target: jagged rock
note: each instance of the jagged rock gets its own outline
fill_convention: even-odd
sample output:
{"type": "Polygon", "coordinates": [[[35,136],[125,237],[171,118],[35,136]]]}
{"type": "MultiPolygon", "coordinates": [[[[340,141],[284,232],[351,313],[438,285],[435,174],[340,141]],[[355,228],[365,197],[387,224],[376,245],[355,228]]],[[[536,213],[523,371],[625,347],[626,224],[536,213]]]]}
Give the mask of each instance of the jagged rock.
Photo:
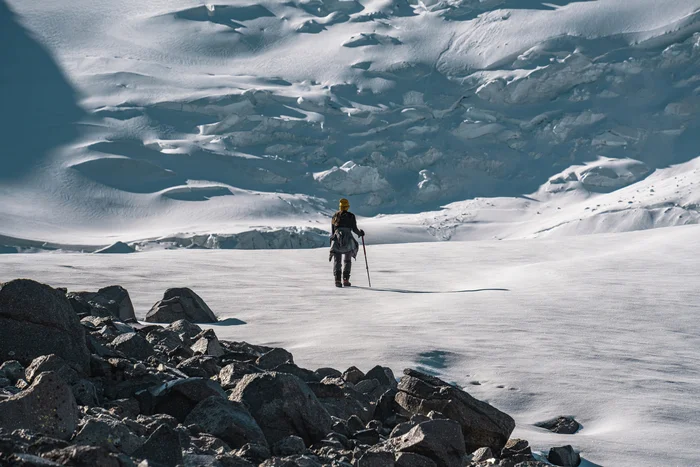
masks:
{"type": "Polygon", "coordinates": [[[197,425],[204,431],[220,438],[234,449],[240,448],[249,443],[266,445],[266,439],[261,429],[243,404],[214,396],[206,399],[199,403],[189,414],[183,422],[187,425],[197,425]]]}
{"type": "Polygon", "coordinates": [[[221,371],[216,358],[209,356],[203,356],[195,356],[182,361],[177,366],[177,368],[190,377],[197,377],[210,378],[216,375],[221,371]]]}
{"type": "Polygon", "coordinates": [[[255,465],[248,461],[238,456],[230,454],[225,454],[216,456],[217,460],[222,467],[256,467],[255,465]]]}
{"type": "Polygon", "coordinates": [[[146,414],[159,413],[171,415],[182,423],[195,406],[205,399],[214,396],[226,399],[226,394],[218,383],[208,379],[200,378],[188,378],[165,383],[137,394],[141,407],[141,411],[146,414]]]}
{"type": "Polygon", "coordinates": [[[581,462],[581,458],[579,453],[575,452],[571,445],[568,445],[560,447],[554,447],[550,449],[547,458],[553,464],[566,467],[577,467],[581,462]]]}
{"type": "Polygon", "coordinates": [[[96,387],[92,381],[84,379],[81,379],[70,386],[78,405],[91,407],[100,405],[100,396],[96,387]]]}
{"type": "Polygon", "coordinates": [[[166,327],[165,329],[177,333],[183,341],[188,346],[192,344],[192,339],[200,333],[202,332],[201,327],[191,322],[184,319],[179,319],[166,327]]]}
{"type": "Polygon", "coordinates": [[[183,463],[184,467],[222,467],[221,463],[217,459],[216,455],[210,455],[196,454],[187,452],[183,454],[183,463]]]}
{"type": "Polygon", "coordinates": [[[582,426],[572,417],[562,416],[555,419],[535,424],[535,425],[546,429],[555,433],[562,434],[575,434],[582,426]]]}
{"type": "Polygon", "coordinates": [[[397,381],[392,370],[390,368],[377,365],[368,372],[364,376],[363,380],[369,380],[376,379],[381,386],[397,387],[397,381]]]}
{"type": "Polygon", "coordinates": [[[162,425],[166,425],[172,429],[176,429],[179,425],[179,421],[175,418],[169,415],[165,414],[155,414],[153,415],[137,415],[136,421],[141,424],[145,427],[149,435],[153,433],[158,428],[162,425]]]}
{"type": "Polygon", "coordinates": [[[120,417],[135,418],[139,415],[140,411],[140,407],[138,401],[134,398],[126,398],[115,400],[105,403],[104,407],[108,409],[116,415],[120,417]]]}
{"type": "Polygon", "coordinates": [[[417,425],[417,423],[413,421],[408,421],[401,423],[397,424],[392,430],[390,434],[390,438],[396,438],[404,435],[407,433],[417,425]]]}
{"type": "Polygon", "coordinates": [[[25,371],[24,367],[21,363],[16,360],[9,360],[11,361],[6,361],[0,365],[0,377],[3,377],[9,380],[11,384],[15,384],[17,381],[25,376],[25,371]]]}
{"type": "Polygon", "coordinates": [[[257,465],[263,462],[267,458],[271,457],[270,451],[267,445],[251,444],[247,444],[235,452],[236,455],[249,461],[257,465]]]}
{"type": "Polygon", "coordinates": [[[157,327],[147,332],[146,339],[152,346],[161,346],[171,351],[172,351],[185,344],[177,332],[161,327],[157,327]]]}
{"type": "Polygon", "coordinates": [[[365,429],[365,425],[363,421],[358,416],[354,415],[351,415],[347,420],[347,426],[350,431],[354,433],[355,432],[365,429]]]}
{"type": "Polygon", "coordinates": [[[141,447],[140,447],[133,453],[133,457],[146,460],[168,466],[173,466],[182,463],[182,450],[178,433],[166,424],[163,424],[156,429],[141,447]]]}
{"type": "Polygon", "coordinates": [[[227,365],[220,370],[219,375],[219,380],[223,388],[227,390],[233,388],[240,380],[245,375],[259,372],[259,370],[251,365],[241,362],[236,362],[227,365]]]}
{"type": "Polygon", "coordinates": [[[363,427],[371,418],[371,408],[369,404],[360,401],[352,389],[348,388],[344,388],[334,384],[328,384],[312,382],[306,383],[329,413],[331,415],[340,419],[347,419],[353,415],[359,417],[362,421],[363,427]]]}
{"type": "Polygon", "coordinates": [[[122,422],[106,417],[99,418],[89,418],[75,437],[73,442],[80,445],[101,446],[111,449],[115,449],[130,455],[134,453],[143,444],[144,440],[135,434],[122,422]]]}
{"type": "Polygon", "coordinates": [[[128,357],[138,360],[146,360],[154,354],[154,350],[150,343],[144,338],[138,334],[134,333],[128,333],[117,336],[109,345],[109,347],[122,353],[128,357]]]}
{"type": "Polygon", "coordinates": [[[35,377],[44,372],[54,372],[67,383],[72,385],[78,381],[79,377],[77,371],[70,367],[64,359],[54,354],[51,354],[38,357],[33,360],[24,372],[25,380],[30,383],[34,382],[35,377]]]}
{"type": "Polygon", "coordinates": [[[365,376],[365,374],[355,366],[352,366],[345,371],[342,375],[343,379],[350,383],[355,384],[359,383],[365,376]]]}
{"type": "Polygon", "coordinates": [[[419,454],[408,452],[397,453],[395,460],[395,467],[437,467],[437,464],[431,459],[426,457],[419,454]]]}
{"type": "Polygon", "coordinates": [[[359,443],[367,445],[373,445],[379,443],[380,439],[380,435],[376,429],[365,429],[355,432],[352,437],[352,438],[358,441],[359,443]]]}
{"type": "Polygon", "coordinates": [[[87,374],[90,370],[90,353],[86,345],[85,332],[64,293],[50,287],[31,280],[19,279],[0,285],[0,361],[17,360],[24,365],[28,365],[35,357],[55,353],[67,361],[75,363],[87,374]]]}
{"type": "Polygon", "coordinates": [[[257,367],[266,370],[271,370],[286,363],[294,363],[292,354],[281,348],[275,348],[260,356],[255,363],[257,367]]]}
{"type": "Polygon", "coordinates": [[[393,438],[389,441],[394,450],[401,452],[413,452],[432,459],[440,467],[463,467],[466,454],[465,444],[460,425],[452,420],[431,420],[419,424],[406,434],[398,438],[393,438]]]}
{"type": "Polygon", "coordinates": [[[318,378],[314,372],[310,370],[303,368],[299,367],[292,363],[284,363],[272,369],[272,371],[291,374],[297,377],[306,383],[315,382],[319,382],[318,378]]]}
{"type": "Polygon", "coordinates": [[[61,439],[68,439],[76,429],[79,414],[76,402],[69,385],[54,373],[49,372],[39,375],[28,389],[20,393],[0,402],[0,426],[7,430],[26,429],[61,439]]]}
{"type": "Polygon", "coordinates": [[[379,380],[375,379],[365,379],[355,384],[355,389],[359,392],[364,394],[368,394],[380,386],[379,380]]]}
{"type": "Polygon", "coordinates": [[[390,452],[384,451],[367,451],[361,456],[357,462],[357,467],[392,467],[395,465],[395,461],[394,454],[390,452]]]}
{"type": "Polygon", "coordinates": [[[93,466],[106,467],[124,467],[129,464],[124,463],[119,455],[109,452],[106,448],[102,447],[79,445],[75,445],[61,449],[53,450],[43,454],[43,457],[62,465],[69,465],[79,467],[89,467],[93,466]]]}
{"type": "Polygon", "coordinates": [[[515,426],[515,422],[511,417],[488,404],[478,400],[462,390],[446,383],[438,378],[413,370],[407,369],[398,386],[399,391],[394,399],[402,409],[411,414],[420,413],[426,415],[433,410],[440,412],[450,419],[456,421],[460,424],[468,450],[472,451],[482,447],[489,447],[495,452],[499,452],[506,443],[515,426]]]}
{"type": "Polygon", "coordinates": [[[395,397],[398,391],[394,387],[382,394],[376,404],[372,419],[384,422],[386,421],[396,413],[396,406],[395,397]]]}
{"type": "MultiPolygon", "coordinates": [[[[13,453],[6,462],[7,464],[3,463],[2,465],[6,465],[14,467],[61,467],[61,464],[55,462],[35,455],[23,453],[13,453]]],[[[0,458],[0,462],[2,462],[3,458],[0,458]]]]}
{"type": "Polygon", "coordinates": [[[489,447],[480,448],[472,453],[472,462],[483,462],[495,458],[495,456],[492,451],[489,447]]]}
{"type": "Polygon", "coordinates": [[[303,439],[297,436],[292,435],[282,439],[273,445],[271,450],[274,455],[285,457],[303,453],[306,449],[303,439]]]}
{"type": "Polygon", "coordinates": [[[331,368],[326,367],[317,369],[314,373],[321,381],[325,378],[342,378],[342,373],[338,370],[331,368]]]}
{"type": "Polygon", "coordinates": [[[195,338],[196,340],[195,344],[191,346],[191,349],[195,354],[206,355],[217,357],[223,356],[225,353],[214,331],[212,330],[206,330],[201,333],[195,338]]]}
{"type": "Polygon", "coordinates": [[[273,444],[290,435],[296,435],[302,438],[307,446],[324,438],[331,430],[331,417],[305,383],[293,375],[275,372],[267,372],[257,374],[245,375],[231,392],[230,399],[234,401],[243,402],[248,408],[262,430],[269,444],[273,444]]]}
{"type": "Polygon", "coordinates": [[[186,320],[192,323],[210,323],[217,322],[217,318],[211,310],[201,298],[194,292],[188,288],[174,288],[166,290],[162,300],[156,303],[147,314],[145,321],[149,322],[164,323],[172,323],[179,320],[186,320]]]}
{"type": "Polygon", "coordinates": [[[534,460],[531,449],[528,442],[525,440],[514,438],[508,440],[501,452],[500,458],[509,459],[516,463],[522,462],[530,460],[534,460]]]}
{"type": "Polygon", "coordinates": [[[127,290],[120,286],[116,285],[100,289],[96,292],[73,292],[66,294],[75,312],[79,315],[90,314],[94,316],[111,316],[125,322],[136,321],[133,305],[127,290]]]}

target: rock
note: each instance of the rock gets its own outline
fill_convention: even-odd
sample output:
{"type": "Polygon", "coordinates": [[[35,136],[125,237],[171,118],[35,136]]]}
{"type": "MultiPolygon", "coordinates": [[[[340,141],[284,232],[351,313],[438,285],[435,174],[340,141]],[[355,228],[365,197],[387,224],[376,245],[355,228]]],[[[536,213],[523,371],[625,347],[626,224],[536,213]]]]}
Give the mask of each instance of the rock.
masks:
{"type": "Polygon", "coordinates": [[[218,375],[221,369],[218,365],[217,359],[210,356],[203,356],[195,356],[182,361],[177,365],[177,369],[181,370],[184,373],[191,377],[197,377],[210,378],[213,376],[218,375]]]}
{"type": "Polygon", "coordinates": [[[102,446],[112,450],[118,450],[128,455],[132,454],[143,444],[144,440],[135,434],[122,422],[106,417],[100,418],[89,418],[73,440],[74,444],[94,446],[102,446]]]}
{"type": "Polygon", "coordinates": [[[358,400],[357,394],[351,388],[344,388],[334,384],[330,384],[310,382],[306,383],[329,413],[329,414],[340,419],[349,419],[352,415],[360,418],[362,426],[360,429],[364,428],[364,424],[368,422],[371,418],[371,406],[358,400]]]}
{"type": "Polygon", "coordinates": [[[67,383],[72,385],[79,380],[79,374],[72,368],[68,364],[64,359],[54,354],[50,354],[35,358],[26,369],[23,376],[27,382],[32,383],[39,374],[50,371],[55,373],[67,383]]]}
{"type": "Polygon", "coordinates": [[[147,314],[145,321],[149,322],[164,323],[172,323],[179,320],[186,320],[192,323],[212,323],[217,322],[217,318],[211,310],[201,298],[194,292],[188,288],[174,288],[166,290],[162,300],[156,303],[147,314]]]}
{"type": "Polygon", "coordinates": [[[345,371],[342,375],[343,379],[352,384],[356,384],[360,382],[365,376],[365,374],[355,366],[352,366],[345,371]]]}
{"type": "Polygon", "coordinates": [[[284,457],[298,454],[302,454],[306,449],[303,439],[297,436],[292,435],[282,439],[272,446],[272,453],[275,455],[284,457]]]}
{"type": "Polygon", "coordinates": [[[263,461],[271,456],[269,449],[267,445],[251,444],[247,444],[235,452],[236,455],[249,461],[257,465],[263,462],[263,461]]]}
{"type": "Polygon", "coordinates": [[[378,365],[373,368],[364,376],[363,380],[369,380],[376,379],[381,386],[397,387],[397,382],[392,370],[387,367],[383,367],[378,365]]]}
{"type": "Polygon", "coordinates": [[[38,376],[30,387],[24,391],[0,402],[0,426],[6,430],[25,429],[60,439],[69,439],[76,429],[79,416],[78,408],[70,387],[54,373],[48,372],[38,376]]]}
{"type": "Polygon", "coordinates": [[[516,463],[522,462],[530,460],[534,460],[531,449],[528,442],[525,440],[515,438],[513,439],[509,439],[501,452],[500,458],[509,459],[516,463]]]}
{"type": "Polygon", "coordinates": [[[378,420],[382,422],[386,421],[391,417],[396,414],[396,406],[395,397],[398,391],[394,388],[391,388],[382,395],[376,403],[374,413],[372,417],[374,420],[378,420]]]}
{"type": "Polygon", "coordinates": [[[0,365],[0,377],[3,377],[9,380],[11,384],[15,384],[17,381],[25,376],[25,370],[21,363],[16,360],[10,360],[6,361],[0,365]]]}
{"type": "Polygon", "coordinates": [[[244,459],[238,456],[230,454],[225,454],[216,456],[217,460],[222,467],[256,467],[255,465],[244,459]]]}
{"type": "Polygon", "coordinates": [[[336,369],[324,367],[318,369],[314,372],[319,379],[322,380],[327,377],[332,378],[342,378],[342,373],[336,369]]]}
{"type": "Polygon", "coordinates": [[[495,456],[492,451],[489,447],[480,448],[472,453],[472,462],[483,462],[495,458],[495,456]]]}
{"type": "Polygon", "coordinates": [[[506,443],[515,426],[515,422],[511,417],[488,404],[474,398],[462,390],[446,383],[438,378],[413,370],[405,370],[405,375],[400,382],[395,400],[400,407],[407,412],[413,414],[419,413],[426,415],[434,410],[440,412],[450,419],[458,422],[462,429],[467,450],[473,451],[481,447],[489,447],[495,452],[500,452],[506,443]]]}
{"type": "Polygon", "coordinates": [[[201,327],[191,322],[184,319],[179,319],[168,326],[164,329],[177,333],[186,345],[191,345],[193,338],[203,331],[202,330],[201,327]]]}
{"type": "Polygon", "coordinates": [[[582,426],[572,417],[562,416],[555,419],[542,422],[535,424],[535,425],[546,429],[555,433],[562,434],[575,434],[582,426]]]}
{"type": "Polygon", "coordinates": [[[406,434],[398,438],[392,438],[391,442],[396,451],[405,452],[413,452],[432,459],[440,467],[463,467],[466,454],[465,444],[460,425],[452,420],[431,420],[419,424],[406,434]]]}
{"type": "Polygon", "coordinates": [[[112,401],[105,403],[104,407],[108,409],[116,415],[122,418],[135,418],[139,415],[140,411],[140,407],[138,401],[134,398],[125,398],[112,401]]]}
{"type": "MultiPolygon", "coordinates": [[[[8,460],[8,464],[2,464],[5,465],[10,465],[13,467],[61,467],[62,464],[30,454],[22,453],[15,453],[10,456],[8,460]]],[[[0,462],[4,459],[0,458],[0,462]]]]}
{"type": "Polygon", "coordinates": [[[122,353],[126,356],[133,359],[144,361],[154,354],[154,350],[150,343],[143,337],[135,333],[129,333],[125,334],[122,334],[116,337],[109,346],[109,347],[122,353]]]}
{"type": "Polygon", "coordinates": [[[367,445],[374,445],[379,443],[380,439],[379,432],[375,429],[365,429],[355,432],[352,437],[352,438],[358,441],[359,443],[367,445]]]}
{"type": "Polygon", "coordinates": [[[396,454],[395,463],[395,467],[437,467],[437,464],[431,459],[426,457],[419,454],[408,452],[404,452],[396,454]]]}
{"type": "Polygon", "coordinates": [[[395,460],[394,456],[391,452],[381,451],[374,452],[372,451],[367,451],[360,457],[357,463],[357,467],[393,467],[395,464],[395,460]]]}
{"type": "Polygon", "coordinates": [[[94,466],[105,467],[124,467],[129,464],[123,463],[118,455],[108,451],[106,448],[102,447],[79,445],[75,445],[61,449],[53,450],[43,454],[43,457],[63,465],[67,465],[79,467],[90,467],[94,466]]]}
{"type": "Polygon", "coordinates": [[[140,459],[145,459],[151,462],[158,463],[167,466],[173,466],[182,463],[182,450],[178,433],[166,424],[163,424],[156,429],[141,447],[133,453],[133,457],[140,459]]]}
{"type": "Polygon", "coordinates": [[[238,402],[230,401],[214,395],[202,401],[189,413],[184,422],[187,426],[193,424],[198,426],[204,431],[220,438],[232,448],[237,449],[248,443],[267,445],[266,439],[261,429],[244,405],[238,402]]]}
{"type": "Polygon", "coordinates": [[[75,312],[79,315],[89,314],[95,316],[110,316],[125,322],[136,322],[134,308],[127,290],[120,286],[116,285],[100,289],[96,292],[73,292],[66,294],[75,312]]]}
{"type": "Polygon", "coordinates": [[[271,370],[286,363],[294,363],[292,354],[281,348],[275,348],[267,352],[258,358],[255,363],[258,368],[267,370],[271,370]]]}
{"type": "Polygon", "coordinates": [[[574,451],[572,445],[567,445],[560,447],[554,447],[550,449],[547,458],[553,464],[566,467],[577,467],[581,462],[580,454],[574,451]]]}
{"type": "Polygon", "coordinates": [[[379,380],[374,379],[365,379],[355,384],[355,389],[359,392],[364,394],[368,394],[380,386],[379,380]]]}
{"type": "Polygon", "coordinates": [[[206,355],[217,357],[223,356],[225,353],[214,331],[212,330],[206,330],[199,334],[196,338],[195,344],[191,346],[191,349],[195,354],[206,355]]]}
{"type": "Polygon", "coordinates": [[[183,463],[184,467],[222,467],[222,464],[218,461],[216,456],[212,455],[195,454],[187,452],[183,456],[183,463]]]}
{"type": "Polygon", "coordinates": [[[82,379],[71,385],[71,389],[78,405],[92,407],[100,405],[100,397],[97,389],[95,385],[91,380],[82,379]]]}
{"type": "Polygon", "coordinates": [[[315,372],[307,369],[301,368],[296,365],[292,363],[284,363],[272,369],[272,371],[291,374],[298,377],[298,378],[307,383],[315,382],[319,382],[315,372]]]}
{"type": "Polygon", "coordinates": [[[165,414],[170,415],[182,423],[193,409],[202,401],[210,397],[214,396],[226,399],[226,394],[218,383],[208,379],[200,378],[188,378],[165,383],[157,387],[148,389],[137,394],[141,407],[142,413],[151,414],[165,414]]]}
{"type": "Polygon", "coordinates": [[[227,390],[233,388],[239,382],[241,378],[247,374],[258,373],[258,369],[246,363],[237,362],[229,364],[222,368],[219,374],[219,380],[223,388],[227,390]]]}
{"type": "Polygon", "coordinates": [[[232,391],[230,396],[231,400],[244,403],[262,430],[269,444],[273,445],[289,435],[295,435],[301,437],[307,446],[323,439],[331,430],[331,417],[307,385],[298,378],[289,374],[273,372],[245,375],[232,391]]]}
{"type": "Polygon", "coordinates": [[[19,279],[0,285],[0,361],[17,360],[24,365],[28,365],[35,357],[55,353],[70,362],[77,364],[85,373],[90,374],[90,354],[86,343],[85,332],[65,295],[60,291],[31,280],[19,279]]]}
{"type": "Polygon", "coordinates": [[[406,434],[418,424],[413,421],[410,421],[397,424],[392,430],[389,437],[392,438],[396,438],[402,436],[406,434]]]}
{"type": "Polygon", "coordinates": [[[161,346],[171,351],[172,351],[185,344],[177,332],[162,327],[158,327],[147,332],[146,339],[152,346],[161,346]]]}

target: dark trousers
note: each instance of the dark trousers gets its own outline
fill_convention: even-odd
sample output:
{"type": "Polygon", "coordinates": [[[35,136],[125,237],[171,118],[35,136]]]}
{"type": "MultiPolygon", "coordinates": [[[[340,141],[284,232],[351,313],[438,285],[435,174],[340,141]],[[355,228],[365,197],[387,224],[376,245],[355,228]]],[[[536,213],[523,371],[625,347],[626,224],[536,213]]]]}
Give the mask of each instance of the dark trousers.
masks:
{"type": "Polygon", "coordinates": [[[333,267],[334,275],[336,280],[340,280],[342,270],[342,279],[349,279],[351,273],[352,263],[352,253],[333,253],[333,267]],[[345,267],[341,269],[343,262],[345,267]]]}

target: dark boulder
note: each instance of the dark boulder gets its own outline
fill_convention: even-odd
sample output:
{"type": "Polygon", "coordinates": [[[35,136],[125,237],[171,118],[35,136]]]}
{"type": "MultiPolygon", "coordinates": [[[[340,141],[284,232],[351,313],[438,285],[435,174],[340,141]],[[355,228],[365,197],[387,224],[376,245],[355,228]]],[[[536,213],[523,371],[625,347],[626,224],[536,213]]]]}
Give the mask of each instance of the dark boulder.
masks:
{"type": "Polygon", "coordinates": [[[408,452],[403,452],[396,455],[395,467],[437,467],[437,464],[431,459],[416,453],[408,452]]]}
{"type": "Polygon", "coordinates": [[[394,454],[386,451],[367,451],[361,455],[357,462],[357,467],[393,467],[395,464],[394,454]]]}
{"type": "Polygon", "coordinates": [[[489,447],[495,452],[500,452],[505,445],[515,426],[514,420],[508,415],[488,404],[476,399],[464,391],[448,384],[438,378],[413,370],[405,370],[405,375],[400,381],[395,399],[397,403],[402,409],[411,414],[420,414],[427,415],[432,411],[440,412],[450,419],[458,422],[462,429],[467,450],[471,452],[481,447],[489,447]]]}
{"type": "Polygon", "coordinates": [[[516,463],[534,460],[528,441],[521,439],[514,438],[508,440],[501,452],[501,458],[510,460],[516,463]]]}
{"type": "Polygon", "coordinates": [[[0,378],[5,378],[9,380],[10,384],[14,384],[25,376],[25,369],[23,365],[16,360],[9,360],[11,361],[6,361],[0,365],[0,378]]]}
{"type": "Polygon", "coordinates": [[[215,396],[226,399],[226,394],[218,383],[208,379],[200,378],[188,378],[169,382],[156,387],[137,393],[141,408],[141,412],[145,414],[156,414],[160,413],[170,415],[182,423],[195,406],[209,397],[215,396]]]}
{"type": "Polygon", "coordinates": [[[547,458],[552,464],[565,467],[577,467],[581,462],[581,458],[579,453],[575,452],[571,445],[568,445],[560,447],[554,447],[550,449],[547,458]]]}
{"type": "Polygon", "coordinates": [[[342,375],[343,379],[352,384],[356,384],[365,378],[365,374],[355,366],[352,366],[345,371],[342,375]]]}
{"type": "Polygon", "coordinates": [[[231,400],[244,403],[262,430],[269,444],[273,445],[287,436],[294,435],[301,437],[308,446],[323,439],[331,430],[331,417],[308,386],[298,378],[290,374],[274,372],[245,375],[232,391],[230,396],[231,400]]]}
{"type": "Polygon", "coordinates": [[[567,416],[561,416],[554,419],[538,423],[534,425],[544,428],[552,432],[560,434],[574,434],[582,427],[573,417],[567,416]]]}
{"type": "Polygon", "coordinates": [[[147,314],[145,321],[157,323],[172,323],[179,320],[186,320],[192,323],[212,323],[217,322],[217,318],[211,310],[201,298],[194,292],[188,288],[173,288],[166,291],[162,300],[158,301],[147,314]]]}
{"type": "Polygon", "coordinates": [[[19,279],[0,285],[0,361],[17,360],[24,365],[28,365],[35,357],[55,353],[68,361],[76,364],[87,374],[90,370],[90,354],[86,343],[85,332],[65,295],[60,291],[31,280],[19,279]]]}
{"type": "Polygon", "coordinates": [[[281,365],[288,363],[294,363],[292,354],[281,348],[275,348],[260,356],[255,363],[256,367],[266,370],[271,370],[281,365]]]}
{"type": "Polygon", "coordinates": [[[74,445],[60,449],[49,451],[42,456],[61,465],[66,465],[78,467],[90,467],[94,466],[107,467],[124,467],[129,464],[120,456],[110,451],[104,447],[81,445],[74,445]]]}
{"type": "Polygon", "coordinates": [[[108,417],[100,418],[89,418],[85,423],[73,440],[73,443],[80,445],[97,446],[101,446],[111,450],[118,450],[128,455],[132,454],[143,444],[144,440],[131,431],[128,426],[124,423],[108,417]]]}
{"type": "Polygon", "coordinates": [[[389,442],[393,449],[400,452],[413,452],[432,459],[440,467],[464,467],[466,453],[464,440],[460,426],[457,422],[450,420],[431,420],[419,424],[406,434],[398,438],[392,438],[389,442]]]}
{"type": "Polygon", "coordinates": [[[297,436],[291,435],[277,442],[272,448],[272,454],[283,457],[301,454],[307,449],[304,443],[304,440],[297,436]]]}
{"type": "Polygon", "coordinates": [[[195,337],[195,342],[191,347],[191,349],[195,355],[207,355],[215,357],[219,357],[224,356],[225,352],[218,339],[214,331],[210,329],[204,331],[195,337]]]}
{"type": "Polygon", "coordinates": [[[154,350],[152,346],[145,338],[138,334],[133,332],[119,335],[109,344],[109,347],[124,354],[127,357],[137,360],[144,361],[154,354],[154,350]]]}
{"type": "Polygon", "coordinates": [[[232,448],[237,449],[248,443],[266,445],[266,439],[260,427],[243,404],[214,396],[206,399],[199,403],[189,414],[184,421],[185,425],[197,425],[205,432],[220,438],[232,448]]]}
{"type": "Polygon", "coordinates": [[[70,439],[77,426],[79,412],[75,399],[69,385],[54,373],[48,372],[38,376],[29,388],[0,402],[0,426],[6,430],[25,429],[60,439],[70,439]]]}
{"type": "Polygon", "coordinates": [[[161,464],[165,466],[174,466],[182,463],[182,451],[179,434],[173,429],[164,423],[156,429],[141,447],[136,450],[132,456],[138,459],[144,459],[157,464],[161,464]]]}
{"type": "Polygon", "coordinates": [[[184,319],[180,319],[176,321],[165,327],[166,330],[174,332],[179,335],[180,339],[189,347],[192,343],[192,339],[200,333],[202,332],[201,327],[191,322],[184,319]]]}
{"type": "Polygon", "coordinates": [[[182,361],[177,365],[177,369],[188,375],[190,377],[197,377],[210,378],[213,376],[218,375],[221,370],[215,357],[199,355],[199,356],[195,356],[182,361]]]}

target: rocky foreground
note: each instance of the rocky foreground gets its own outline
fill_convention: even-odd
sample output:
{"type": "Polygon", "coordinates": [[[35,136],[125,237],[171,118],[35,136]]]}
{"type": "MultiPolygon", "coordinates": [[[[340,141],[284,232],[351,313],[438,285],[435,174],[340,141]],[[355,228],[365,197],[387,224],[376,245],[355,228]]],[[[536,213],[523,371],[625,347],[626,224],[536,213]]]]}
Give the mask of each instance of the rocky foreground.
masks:
{"type": "MultiPolygon", "coordinates": [[[[201,298],[189,289],[169,289],[147,315],[147,321],[167,324],[144,325],[137,322],[128,292],[117,285],[94,292],[69,292],[25,279],[0,284],[0,466],[125,466],[310,467],[453,467],[480,466],[537,467],[551,464],[534,458],[527,441],[509,438],[516,424],[510,416],[435,377],[408,368],[398,382],[390,368],[377,366],[364,373],[354,366],[343,372],[332,368],[309,370],[297,366],[287,350],[219,340],[212,330],[203,330],[193,322],[212,322],[217,319],[201,298]]],[[[551,448],[547,458],[554,465],[577,466],[581,457],[569,446],[551,448]]],[[[573,434],[580,428],[576,421],[562,416],[542,426],[555,432],[573,434]]]]}

